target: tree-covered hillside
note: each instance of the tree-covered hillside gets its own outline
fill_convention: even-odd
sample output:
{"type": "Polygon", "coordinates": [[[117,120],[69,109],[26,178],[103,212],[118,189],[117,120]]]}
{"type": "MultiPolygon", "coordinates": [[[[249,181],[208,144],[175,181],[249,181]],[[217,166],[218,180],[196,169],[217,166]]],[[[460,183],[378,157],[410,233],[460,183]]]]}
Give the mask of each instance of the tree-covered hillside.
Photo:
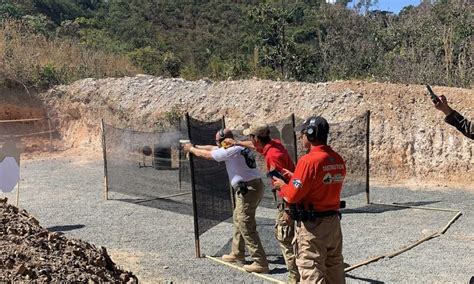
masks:
{"type": "Polygon", "coordinates": [[[0,18],[2,25],[0,32],[0,76],[28,85],[41,86],[67,82],[84,77],[122,76],[139,72],[156,75],[196,79],[204,77],[215,79],[263,78],[306,81],[321,81],[359,78],[408,83],[425,83],[454,86],[471,86],[473,79],[473,5],[467,0],[452,0],[426,1],[418,7],[406,7],[397,15],[388,12],[369,10],[372,1],[357,1],[352,9],[347,8],[348,0],[332,6],[321,0],[259,1],[251,0],[225,1],[98,0],[2,0],[0,6],[0,18]],[[19,55],[15,53],[15,43],[35,46],[35,40],[51,46],[58,54],[50,56],[35,48],[23,49],[19,55]],[[39,52],[41,60],[28,59],[28,64],[22,63],[22,57],[38,57],[39,52]],[[84,58],[78,64],[77,57],[84,58]]]}

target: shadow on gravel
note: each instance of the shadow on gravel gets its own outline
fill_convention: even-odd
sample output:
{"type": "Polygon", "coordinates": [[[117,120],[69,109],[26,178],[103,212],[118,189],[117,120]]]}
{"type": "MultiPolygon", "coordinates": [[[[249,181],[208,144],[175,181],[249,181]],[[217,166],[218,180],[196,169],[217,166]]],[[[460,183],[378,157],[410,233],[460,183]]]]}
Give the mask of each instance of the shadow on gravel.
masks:
{"type": "MultiPolygon", "coordinates": [[[[111,200],[130,203],[138,205],[143,206],[154,208],[161,210],[169,211],[175,213],[189,216],[193,216],[193,212],[192,205],[190,200],[176,200],[165,198],[141,199],[127,199],[121,198],[123,199],[108,199],[111,200]]],[[[275,223],[275,219],[267,218],[257,217],[258,228],[266,227],[270,227],[270,229],[265,229],[265,231],[269,230],[273,230],[275,223]]],[[[222,222],[229,223],[233,223],[231,218],[222,222]]]]}
{"type": "Polygon", "coordinates": [[[64,225],[54,226],[46,228],[48,231],[55,232],[61,232],[70,231],[83,228],[85,227],[85,225],[79,224],[75,225],[64,225]]]}
{"type": "MultiPolygon", "coordinates": [[[[268,262],[271,264],[282,265],[286,265],[284,258],[281,254],[279,255],[267,255],[268,259],[269,258],[268,262]]],[[[286,268],[285,271],[279,273],[286,273],[286,268]]]]}
{"type": "MultiPolygon", "coordinates": [[[[371,204],[356,208],[341,209],[341,213],[344,214],[349,214],[370,213],[375,214],[379,213],[383,213],[389,211],[396,211],[410,209],[412,208],[406,208],[387,205],[371,204]]],[[[419,202],[414,202],[398,203],[395,205],[414,206],[422,206],[437,203],[442,201],[421,201],[419,202]]]]}
{"type": "Polygon", "coordinates": [[[176,213],[184,215],[193,216],[192,204],[186,202],[169,199],[161,199],[156,198],[152,199],[114,199],[112,200],[130,203],[142,206],[150,207],[162,210],[170,211],[176,213]]]}
{"type": "Polygon", "coordinates": [[[367,278],[358,277],[347,274],[346,273],[346,278],[348,278],[361,281],[364,282],[376,284],[381,284],[386,282],[371,279],[367,278]]]}

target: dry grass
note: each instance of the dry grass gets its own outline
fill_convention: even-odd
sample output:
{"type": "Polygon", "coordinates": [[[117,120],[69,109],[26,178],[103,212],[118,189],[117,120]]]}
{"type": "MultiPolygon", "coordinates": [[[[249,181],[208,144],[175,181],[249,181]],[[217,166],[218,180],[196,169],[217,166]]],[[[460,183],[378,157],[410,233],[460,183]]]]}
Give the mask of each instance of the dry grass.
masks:
{"type": "Polygon", "coordinates": [[[31,87],[47,87],[56,84],[68,83],[79,79],[91,77],[95,78],[110,77],[132,76],[142,71],[133,65],[126,56],[105,53],[101,51],[84,48],[78,41],[66,38],[48,38],[43,35],[35,34],[23,24],[16,22],[5,22],[0,28],[0,76],[15,82],[31,87]]]}

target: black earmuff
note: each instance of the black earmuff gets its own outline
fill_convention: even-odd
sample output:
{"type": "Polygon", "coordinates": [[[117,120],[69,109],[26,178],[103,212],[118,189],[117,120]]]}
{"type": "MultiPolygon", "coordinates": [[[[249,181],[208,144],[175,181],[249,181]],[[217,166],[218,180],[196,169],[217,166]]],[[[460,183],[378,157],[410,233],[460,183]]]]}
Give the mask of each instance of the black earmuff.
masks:
{"type": "Polygon", "coordinates": [[[318,128],[316,124],[316,118],[312,118],[309,122],[308,126],[306,126],[305,131],[306,136],[309,141],[311,141],[315,140],[318,136],[318,128]]]}
{"type": "Polygon", "coordinates": [[[221,139],[224,139],[225,137],[225,132],[223,128],[219,130],[219,135],[221,139]]]}

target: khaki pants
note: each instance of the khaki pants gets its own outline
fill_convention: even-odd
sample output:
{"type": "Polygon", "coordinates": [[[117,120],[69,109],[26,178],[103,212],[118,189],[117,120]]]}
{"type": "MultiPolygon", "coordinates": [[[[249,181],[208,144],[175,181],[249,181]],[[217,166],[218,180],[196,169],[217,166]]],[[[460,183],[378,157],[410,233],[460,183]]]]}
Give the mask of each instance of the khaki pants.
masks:
{"type": "Polygon", "coordinates": [[[297,256],[296,262],[301,276],[301,283],[345,283],[345,279],[342,252],[342,236],[339,216],[334,216],[319,218],[313,222],[297,222],[296,228],[295,247],[295,252],[297,256]]]}
{"type": "Polygon", "coordinates": [[[278,210],[276,221],[275,230],[275,236],[279,243],[281,251],[285,261],[288,271],[288,283],[297,283],[300,278],[297,265],[296,264],[296,258],[292,242],[294,238],[294,221],[288,222],[284,215],[284,210],[278,210]]]}
{"type": "Polygon", "coordinates": [[[267,266],[268,264],[264,250],[256,228],[256,221],[255,217],[257,208],[263,195],[264,185],[261,179],[256,179],[246,183],[248,184],[249,190],[243,197],[241,194],[235,194],[235,208],[233,214],[233,219],[234,231],[232,243],[232,252],[235,256],[240,257],[245,255],[245,247],[247,247],[249,253],[255,262],[263,266],[267,266]]]}

